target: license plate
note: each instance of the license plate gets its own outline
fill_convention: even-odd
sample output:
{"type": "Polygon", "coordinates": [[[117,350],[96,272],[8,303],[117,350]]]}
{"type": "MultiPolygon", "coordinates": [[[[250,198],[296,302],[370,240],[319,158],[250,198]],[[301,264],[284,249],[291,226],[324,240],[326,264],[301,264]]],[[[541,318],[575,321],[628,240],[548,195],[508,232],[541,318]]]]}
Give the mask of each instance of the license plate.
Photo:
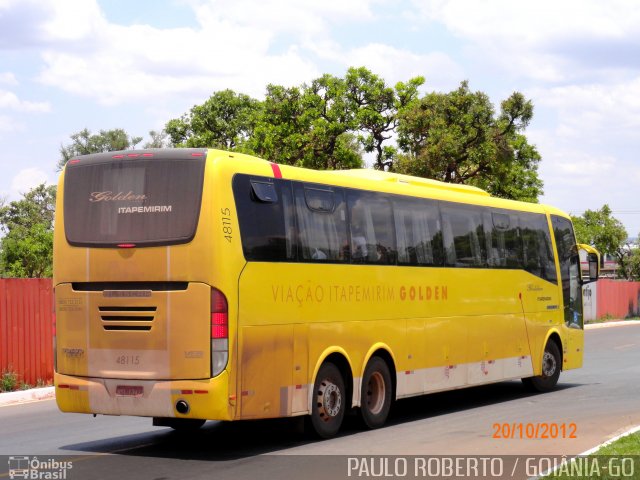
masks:
{"type": "Polygon", "coordinates": [[[143,397],[143,386],[118,385],[116,389],[116,396],[127,397],[143,397]]]}

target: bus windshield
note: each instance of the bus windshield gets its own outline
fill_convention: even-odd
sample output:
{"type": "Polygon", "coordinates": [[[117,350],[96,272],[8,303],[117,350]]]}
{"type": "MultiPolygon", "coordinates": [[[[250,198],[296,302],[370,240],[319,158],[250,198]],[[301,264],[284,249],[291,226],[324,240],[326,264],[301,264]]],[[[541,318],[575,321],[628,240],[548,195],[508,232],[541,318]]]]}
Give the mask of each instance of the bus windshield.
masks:
{"type": "Polygon", "coordinates": [[[115,161],[110,154],[99,154],[84,158],[76,164],[68,164],[65,175],[64,202],[65,232],[67,240],[73,246],[112,247],[119,245],[136,246],[170,245],[189,242],[195,234],[201,202],[205,157],[167,158],[158,154],[158,158],[125,158],[115,161]]]}

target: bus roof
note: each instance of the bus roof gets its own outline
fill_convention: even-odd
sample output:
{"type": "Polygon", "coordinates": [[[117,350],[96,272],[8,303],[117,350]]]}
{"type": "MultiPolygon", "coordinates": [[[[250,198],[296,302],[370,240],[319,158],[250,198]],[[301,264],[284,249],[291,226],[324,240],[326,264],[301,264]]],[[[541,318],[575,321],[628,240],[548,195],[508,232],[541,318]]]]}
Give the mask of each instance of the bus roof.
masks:
{"type": "Polygon", "coordinates": [[[455,192],[491,196],[488,192],[479,188],[467,185],[447,183],[436,180],[389,172],[371,169],[352,169],[348,170],[338,170],[330,172],[338,175],[355,177],[370,180],[402,183],[422,187],[426,187],[434,189],[440,189],[455,192]]]}

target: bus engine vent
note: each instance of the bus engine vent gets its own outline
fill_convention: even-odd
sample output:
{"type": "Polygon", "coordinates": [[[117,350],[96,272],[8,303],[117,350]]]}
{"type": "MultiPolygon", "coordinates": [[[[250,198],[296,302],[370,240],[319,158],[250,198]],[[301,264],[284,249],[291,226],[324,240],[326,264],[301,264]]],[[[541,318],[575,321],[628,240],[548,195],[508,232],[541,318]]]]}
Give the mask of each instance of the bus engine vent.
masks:
{"type": "Polygon", "coordinates": [[[157,307],[153,306],[100,306],[99,310],[104,330],[109,331],[150,331],[151,329],[157,307]]]}

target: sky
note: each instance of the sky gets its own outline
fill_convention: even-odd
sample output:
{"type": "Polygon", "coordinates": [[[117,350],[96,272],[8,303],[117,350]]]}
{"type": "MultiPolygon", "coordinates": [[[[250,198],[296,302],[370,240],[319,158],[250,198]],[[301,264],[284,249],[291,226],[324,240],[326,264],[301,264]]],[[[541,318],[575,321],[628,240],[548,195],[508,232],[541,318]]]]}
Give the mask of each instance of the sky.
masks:
{"type": "Polygon", "coordinates": [[[520,91],[534,103],[534,118],[525,133],[543,157],[538,171],[545,184],[541,200],[575,215],[608,204],[633,238],[640,232],[640,2],[633,0],[547,0],[525,1],[501,0],[65,0],[0,0],[0,196],[12,201],[41,182],[56,183],[60,147],[70,143],[70,135],[85,128],[95,131],[120,128],[149,140],[148,131],[161,130],[167,121],[182,115],[217,91],[228,88],[263,99],[266,84],[299,85],[327,72],[342,77],[350,66],[365,66],[391,84],[420,75],[427,79],[420,92],[455,90],[466,79],[472,89],[487,92],[496,107],[514,91],[520,91]]]}

